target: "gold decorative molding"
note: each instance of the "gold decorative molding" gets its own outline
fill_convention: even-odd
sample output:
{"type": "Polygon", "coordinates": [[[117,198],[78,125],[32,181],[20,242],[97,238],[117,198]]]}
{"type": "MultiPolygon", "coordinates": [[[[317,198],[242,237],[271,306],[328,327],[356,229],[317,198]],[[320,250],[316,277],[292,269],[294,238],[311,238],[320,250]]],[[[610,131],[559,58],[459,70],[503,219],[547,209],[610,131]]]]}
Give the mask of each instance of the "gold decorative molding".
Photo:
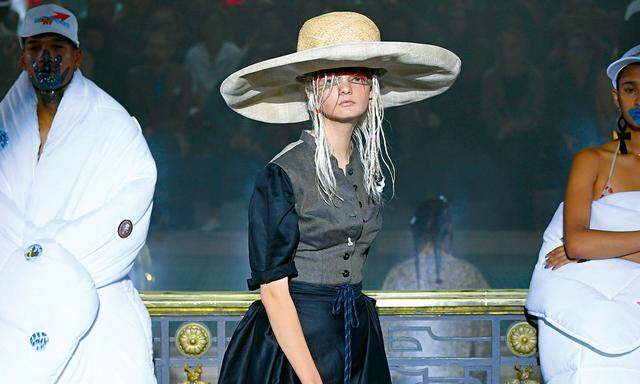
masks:
{"type": "Polygon", "coordinates": [[[211,336],[209,330],[205,325],[198,323],[185,323],[177,330],[175,340],[176,345],[181,354],[187,357],[198,357],[204,354],[209,348],[211,344],[211,336]]]}
{"type": "Polygon", "coordinates": [[[534,355],[537,350],[537,332],[535,328],[527,322],[519,322],[512,325],[507,332],[506,343],[511,352],[515,355],[521,357],[526,357],[534,355]]]}
{"type": "MultiPolygon", "coordinates": [[[[376,306],[381,315],[455,315],[509,314],[520,315],[524,313],[524,304],[527,293],[527,289],[496,289],[490,290],[442,291],[369,291],[364,293],[377,300],[376,306]]],[[[140,294],[151,316],[192,315],[240,315],[244,314],[252,302],[259,299],[259,293],[227,291],[228,292],[212,291],[151,291],[140,294]]]]}

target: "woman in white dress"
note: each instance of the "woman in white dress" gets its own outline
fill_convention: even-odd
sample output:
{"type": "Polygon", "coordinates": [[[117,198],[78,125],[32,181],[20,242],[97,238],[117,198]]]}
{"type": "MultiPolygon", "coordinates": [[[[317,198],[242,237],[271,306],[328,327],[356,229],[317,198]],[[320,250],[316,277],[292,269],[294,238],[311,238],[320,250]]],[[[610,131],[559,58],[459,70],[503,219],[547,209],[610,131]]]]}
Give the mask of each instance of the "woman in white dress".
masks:
{"type": "Polygon", "coordinates": [[[640,44],[608,67],[607,74],[611,79],[613,100],[620,113],[618,138],[599,147],[584,149],[575,156],[569,177],[565,200],[556,213],[544,235],[544,242],[533,276],[526,306],[529,312],[540,318],[539,329],[540,357],[543,375],[546,383],[637,383],[640,376],[640,262],[640,44]]]}

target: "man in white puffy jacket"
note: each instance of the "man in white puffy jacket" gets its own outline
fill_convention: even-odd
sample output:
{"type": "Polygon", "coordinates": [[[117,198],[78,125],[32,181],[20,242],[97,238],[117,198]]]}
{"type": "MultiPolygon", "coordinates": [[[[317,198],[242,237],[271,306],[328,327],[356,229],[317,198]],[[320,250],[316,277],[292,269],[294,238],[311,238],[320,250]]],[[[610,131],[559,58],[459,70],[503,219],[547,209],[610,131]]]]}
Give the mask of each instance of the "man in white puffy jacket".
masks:
{"type": "Polygon", "coordinates": [[[150,317],[127,275],[146,239],[156,178],[155,164],[137,122],[112,98],[81,74],[79,68],[82,58],[77,35],[77,20],[70,11],[55,5],[44,5],[28,10],[20,36],[23,48],[21,62],[24,70],[0,104],[0,383],[154,383],[150,317]]]}

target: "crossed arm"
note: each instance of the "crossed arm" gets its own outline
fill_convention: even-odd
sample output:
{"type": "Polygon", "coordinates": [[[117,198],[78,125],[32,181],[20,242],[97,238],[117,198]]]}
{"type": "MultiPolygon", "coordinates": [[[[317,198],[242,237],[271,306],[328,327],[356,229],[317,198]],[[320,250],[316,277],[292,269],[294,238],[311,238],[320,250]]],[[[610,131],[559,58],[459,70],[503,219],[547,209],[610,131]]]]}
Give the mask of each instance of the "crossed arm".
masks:
{"type": "Polygon", "coordinates": [[[615,258],[621,258],[635,262],[640,262],[640,231],[628,231],[624,232],[608,231],[590,229],[591,208],[598,167],[602,157],[593,149],[586,149],[577,154],[573,163],[569,178],[565,200],[564,213],[564,245],[555,249],[548,254],[546,263],[547,267],[557,269],[569,263],[585,260],[591,260],[615,258]]]}

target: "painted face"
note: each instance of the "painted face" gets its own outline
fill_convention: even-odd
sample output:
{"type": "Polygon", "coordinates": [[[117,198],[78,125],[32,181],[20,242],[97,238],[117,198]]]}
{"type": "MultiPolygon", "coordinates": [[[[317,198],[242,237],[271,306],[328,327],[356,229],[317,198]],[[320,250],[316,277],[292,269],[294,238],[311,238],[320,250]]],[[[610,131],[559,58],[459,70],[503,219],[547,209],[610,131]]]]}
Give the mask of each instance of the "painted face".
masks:
{"type": "Polygon", "coordinates": [[[365,70],[350,69],[348,70],[337,70],[323,73],[316,75],[314,80],[318,86],[318,90],[322,95],[322,102],[321,107],[323,115],[330,120],[341,122],[352,122],[357,120],[366,112],[368,107],[372,82],[372,77],[370,72],[365,70]]]}
{"type": "Polygon", "coordinates": [[[54,92],[59,90],[65,86],[70,80],[75,70],[79,65],[79,56],[72,43],[57,35],[53,34],[46,34],[27,38],[25,42],[25,47],[22,54],[22,61],[23,69],[27,72],[34,87],[43,92],[54,92]]]}
{"type": "Polygon", "coordinates": [[[637,129],[640,129],[640,63],[636,63],[628,66],[621,71],[618,79],[618,83],[617,98],[620,108],[627,123],[637,129]]]}

